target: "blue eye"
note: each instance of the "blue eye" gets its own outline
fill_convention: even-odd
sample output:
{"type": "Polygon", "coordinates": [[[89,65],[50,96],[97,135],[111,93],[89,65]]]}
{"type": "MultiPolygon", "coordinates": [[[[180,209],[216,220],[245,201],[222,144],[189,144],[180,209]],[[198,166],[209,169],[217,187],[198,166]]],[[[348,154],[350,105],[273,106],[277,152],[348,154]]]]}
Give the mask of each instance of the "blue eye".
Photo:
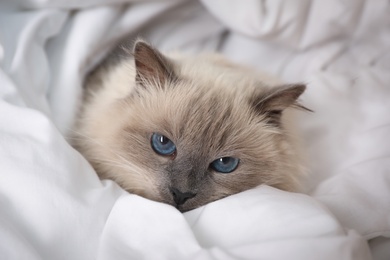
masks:
{"type": "Polygon", "coordinates": [[[171,155],[176,151],[176,147],[174,143],[169,139],[163,135],[155,133],[154,132],[151,138],[151,145],[153,149],[157,154],[164,155],[171,155]]]}
{"type": "Polygon", "coordinates": [[[239,163],[239,159],[232,157],[223,157],[216,160],[211,163],[210,167],[214,170],[221,173],[230,173],[234,171],[237,167],[239,163]]]}

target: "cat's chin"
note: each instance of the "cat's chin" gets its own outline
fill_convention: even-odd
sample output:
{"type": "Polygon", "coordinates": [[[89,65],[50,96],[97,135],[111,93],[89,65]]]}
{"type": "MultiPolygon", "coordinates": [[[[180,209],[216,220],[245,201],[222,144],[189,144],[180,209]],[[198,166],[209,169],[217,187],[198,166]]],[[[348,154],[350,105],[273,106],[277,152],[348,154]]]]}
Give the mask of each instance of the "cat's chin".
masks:
{"type": "Polygon", "coordinates": [[[180,206],[176,206],[174,207],[182,213],[188,212],[197,208],[201,207],[203,205],[198,205],[200,206],[190,207],[180,206]]]}
{"type": "Polygon", "coordinates": [[[169,193],[162,192],[161,190],[159,194],[158,194],[147,192],[147,190],[141,191],[136,191],[129,189],[127,189],[128,192],[145,198],[156,202],[167,204],[175,208],[182,213],[184,213],[195,209],[207,204],[208,203],[210,202],[205,201],[201,202],[203,201],[198,200],[192,201],[190,200],[181,205],[177,205],[174,201],[169,193]]]}
{"type": "Polygon", "coordinates": [[[169,202],[159,201],[161,202],[172,206],[182,213],[183,213],[193,210],[202,206],[204,205],[184,205],[186,204],[182,205],[177,205],[173,202],[169,202]]]}
{"type": "Polygon", "coordinates": [[[145,197],[145,198],[158,202],[162,203],[167,204],[175,208],[182,213],[184,213],[193,210],[202,206],[206,204],[194,205],[189,203],[188,205],[184,204],[185,205],[178,205],[174,202],[170,200],[165,200],[161,198],[156,199],[156,198],[145,197]]]}

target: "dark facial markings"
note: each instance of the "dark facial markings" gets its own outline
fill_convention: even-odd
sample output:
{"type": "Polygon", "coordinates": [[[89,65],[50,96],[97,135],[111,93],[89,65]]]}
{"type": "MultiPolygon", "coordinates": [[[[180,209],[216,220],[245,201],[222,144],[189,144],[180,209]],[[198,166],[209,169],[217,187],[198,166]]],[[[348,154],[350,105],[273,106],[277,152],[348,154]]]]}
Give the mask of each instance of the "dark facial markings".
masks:
{"type": "Polygon", "coordinates": [[[180,210],[197,207],[196,205],[204,204],[204,198],[212,196],[211,191],[213,189],[206,180],[214,174],[228,174],[236,170],[239,164],[240,160],[234,157],[221,157],[208,164],[207,161],[207,157],[203,159],[195,155],[195,157],[188,154],[182,154],[176,159],[177,148],[176,144],[166,136],[165,136],[156,132],[151,135],[150,142],[151,148],[158,156],[170,156],[175,155],[165,169],[160,170],[169,173],[169,183],[168,188],[170,192],[166,195],[174,206],[180,210]],[[201,195],[197,196],[200,191],[201,195]]]}

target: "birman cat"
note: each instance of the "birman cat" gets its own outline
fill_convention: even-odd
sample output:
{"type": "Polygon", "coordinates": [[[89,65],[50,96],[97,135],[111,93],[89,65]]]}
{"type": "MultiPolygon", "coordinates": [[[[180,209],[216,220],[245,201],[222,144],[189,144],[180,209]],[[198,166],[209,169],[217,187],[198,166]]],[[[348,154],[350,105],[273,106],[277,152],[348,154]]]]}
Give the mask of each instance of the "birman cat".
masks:
{"type": "Polygon", "coordinates": [[[187,56],[173,53],[163,54],[144,41],[137,40],[132,50],[122,46],[120,55],[116,54],[92,73],[86,80],[84,101],[74,130],[77,135],[74,145],[88,160],[102,179],[112,179],[129,192],[153,200],[169,204],[184,212],[236,193],[264,184],[288,191],[297,191],[303,168],[290,127],[292,110],[305,108],[296,101],[305,90],[304,84],[285,85],[273,78],[231,62],[216,54],[200,54],[196,56],[187,56]]]}

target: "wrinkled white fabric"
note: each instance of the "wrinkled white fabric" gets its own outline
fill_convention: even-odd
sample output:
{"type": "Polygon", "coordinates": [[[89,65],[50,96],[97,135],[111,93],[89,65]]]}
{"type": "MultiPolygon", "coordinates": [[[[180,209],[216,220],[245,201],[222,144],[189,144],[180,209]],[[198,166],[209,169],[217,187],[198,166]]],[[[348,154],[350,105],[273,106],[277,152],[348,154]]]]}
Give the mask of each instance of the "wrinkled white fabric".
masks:
{"type": "Polygon", "coordinates": [[[45,0],[3,0],[0,5],[0,254],[2,259],[257,259],[371,259],[389,259],[390,215],[390,118],[390,29],[389,2],[384,0],[351,0],[339,1],[301,0],[245,1],[202,1],[176,0],[172,1],[90,0],[81,1],[45,0]],[[316,113],[302,113],[299,120],[308,157],[310,176],[307,182],[308,195],[291,194],[264,186],[232,196],[183,215],[169,206],[126,193],[113,182],[99,180],[91,167],[66,141],[78,105],[83,77],[107,52],[117,40],[125,36],[132,38],[142,36],[163,50],[178,49],[188,52],[219,51],[233,60],[276,74],[288,82],[298,81],[308,83],[308,90],[301,100],[316,113]],[[369,238],[371,251],[366,246],[369,238]]]}

